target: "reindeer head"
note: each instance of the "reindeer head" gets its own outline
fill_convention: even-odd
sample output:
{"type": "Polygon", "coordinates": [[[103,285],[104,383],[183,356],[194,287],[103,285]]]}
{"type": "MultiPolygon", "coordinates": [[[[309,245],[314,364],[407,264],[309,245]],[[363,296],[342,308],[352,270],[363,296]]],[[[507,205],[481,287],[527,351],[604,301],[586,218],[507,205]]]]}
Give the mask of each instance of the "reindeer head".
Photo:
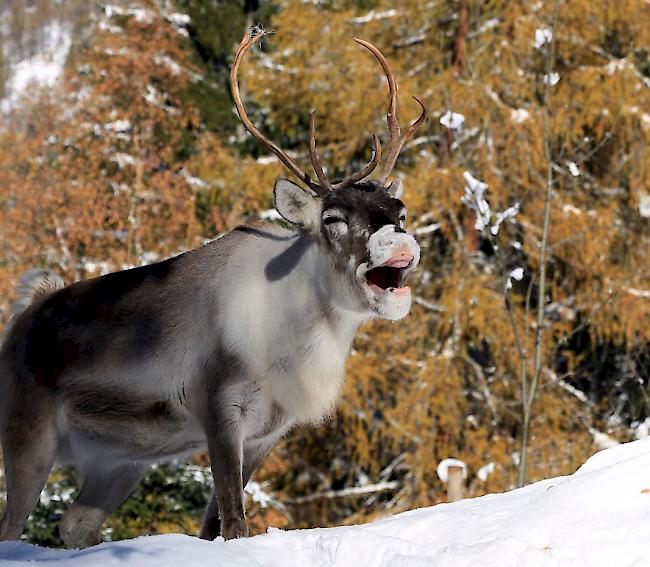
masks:
{"type": "Polygon", "coordinates": [[[331,182],[323,170],[316,149],[316,110],[312,111],[310,122],[309,153],[318,182],[314,180],[296,164],[294,160],[261,133],[249,119],[240,96],[237,78],[239,66],[247,51],[266,34],[255,27],[244,35],[231,69],[230,80],[233,97],[239,115],[249,132],[272,151],[309,189],[304,188],[286,179],[279,179],[275,186],[274,199],[276,209],[285,220],[314,237],[328,256],[331,273],[324,275],[335,302],[343,308],[393,320],[401,319],[408,313],[411,303],[411,292],[404,280],[419,262],[419,247],[413,236],[406,232],[406,209],[400,198],[403,191],[399,180],[386,184],[402,148],[428,116],[424,104],[414,97],[422,109],[421,115],[402,136],[396,116],[397,85],[387,61],[378,49],[368,42],[355,38],[358,43],[370,50],[380,63],[388,80],[390,94],[387,115],[390,137],[390,149],[384,169],[378,180],[365,180],[376,168],[381,158],[381,147],[378,137],[373,135],[373,154],[367,165],[359,171],[338,182],[331,182]]]}

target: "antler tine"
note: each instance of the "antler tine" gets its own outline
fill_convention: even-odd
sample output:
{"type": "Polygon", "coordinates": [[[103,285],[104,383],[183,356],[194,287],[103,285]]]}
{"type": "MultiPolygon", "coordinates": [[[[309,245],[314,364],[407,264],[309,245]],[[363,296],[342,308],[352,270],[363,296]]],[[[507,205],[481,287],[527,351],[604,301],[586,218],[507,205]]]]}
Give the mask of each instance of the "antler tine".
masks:
{"type": "Polygon", "coordinates": [[[373,144],[373,152],[370,160],[362,169],[339,182],[334,184],[330,182],[323,170],[316,149],[316,141],[315,137],[316,127],[316,118],[317,112],[314,108],[311,113],[310,120],[310,125],[309,148],[312,165],[320,183],[330,191],[350,186],[371,174],[377,166],[381,158],[381,146],[379,138],[375,135],[372,136],[373,144]]]}
{"type": "Polygon", "coordinates": [[[359,38],[355,38],[356,42],[365,47],[374,55],[382,67],[386,76],[389,87],[389,98],[387,114],[387,122],[390,133],[390,148],[386,163],[379,180],[383,184],[385,184],[397,161],[400,152],[406,142],[412,137],[415,132],[428,118],[428,111],[426,107],[419,98],[413,97],[421,106],[422,112],[418,119],[412,124],[404,135],[400,137],[400,127],[396,116],[397,94],[397,84],[393,73],[387,61],[379,49],[372,44],[359,38]]]}
{"type": "Polygon", "coordinates": [[[335,184],[333,189],[338,189],[350,186],[371,174],[376,168],[381,158],[381,145],[378,136],[372,134],[373,146],[373,152],[370,160],[364,168],[347,178],[335,184]]]}
{"type": "Polygon", "coordinates": [[[312,166],[322,186],[326,188],[329,191],[333,191],[334,188],[322,168],[316,149],[316,136],[315,138],[316,129],[317,111],[313,109],[310,116],[309,141],[309,150],[312,166]]]}
{"type": "Polygon", "coordinates": [[[385,184],[397,161],[399,155],[403,147],[412,137],[416,131],[428,118],[428,110],[422,100],[414,96],[412,97],[421,106],[422,111],[419,117],[411,124],[409,128],[401,137],[396,145],[392,148],[383,171],[380,177],[380,181],[385,184]]]}
{"type": "MultiPolygon", "coordinates": [[[[370,160],[362,169],[348,177],[334,184],[331,183],[322,169],[315,147],[315,136],[316,112],[314,109],[311,114],[310,125],[310,155],[313,167],[320,182],[331,191],[350,186],[359,181],[365,178],[375,170],[381,158],[381,145],[379,139],[376,135],[372,135],[373,145],[373,152],[370,160]]],[[[391,97],[389,103],[388,115],[387,119],[391,133],[391,144],[393,144],[393,139],[399,138],[400,132],[400,128],[395,115],[397,87],[394,77],[386,60],[376,47],[363,40],[355,38],[356,41],[371,50],[376,56],[382,65],[388,78],[391,91],[391,97]]]]}
{"type": "Polygon", "coordinates": [[[238,113],[242,122],[249,132],[260,142],[271,150],[280,160],[285,166],[308,186],[318,194],[322,196],[327,190],[319,184],[314,182],[309,175],[305,172],[282,150],[275,144],[260,132],[252,122],[249,117],[242,102],[237,77],[239,67],[244,57],[251,47],[267,34],[262,28],[251,28],[245,34],[240,44],[231,68],[230,75],[230,84],[232,96],[238,113]]]}
{"type": "Polygon", "coordinates": [[[389,89],[389,100],[387,112],[387,122],[391,137],[391,152],[394,142],[400,137],[400,127],[396,116],[397,94],[397,84],[393,73],[388,62],[378,48],[372,44],[359,38],[354,38],[355,41],[369,50],[376,58],[382,67],[388,81],[389,89]]]}

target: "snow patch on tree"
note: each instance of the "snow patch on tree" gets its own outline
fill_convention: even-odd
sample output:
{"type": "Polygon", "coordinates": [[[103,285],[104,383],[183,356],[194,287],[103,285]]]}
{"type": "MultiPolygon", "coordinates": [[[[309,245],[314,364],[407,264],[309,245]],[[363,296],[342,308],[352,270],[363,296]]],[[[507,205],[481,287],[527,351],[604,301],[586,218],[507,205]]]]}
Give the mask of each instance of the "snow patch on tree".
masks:
{"type": "Polygon", "coordinates": [[[440,124],[446,127],[451,130],[460,130],[465,122],[465,118],[462,114],[453,112],[452,111],[448,111],[442,115],[439,120],[440,124]]]}
{"type": "Polygon", "coordinates": [[[44,42],[41,50],[29,57],[9,64],[8,79],[5,85],[6,93],[4,98],[0,102],[0,111],[4,113],[10,112],[18,107],[21,101],[29,92],[29,88],[34,86],[52,88],[56,85],[62,73],[72,42],[72,29],[70,25],[55,21],[53,21],[44,27],[44,42]]]}
{"type": "Polygon", "coordinates": [[[534,45],[535,49],[541,49],[544,45],[552,43],[553,39],[553,31],[547,28],[542,27],[535,30],[534,45]]]}

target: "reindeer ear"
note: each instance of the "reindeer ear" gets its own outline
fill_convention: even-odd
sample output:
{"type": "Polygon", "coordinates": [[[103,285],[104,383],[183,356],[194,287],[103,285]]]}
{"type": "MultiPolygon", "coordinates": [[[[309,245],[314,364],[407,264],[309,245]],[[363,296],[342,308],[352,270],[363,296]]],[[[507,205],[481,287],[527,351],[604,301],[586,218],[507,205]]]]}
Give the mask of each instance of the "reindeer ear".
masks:
{"type": "Polygon", "coordinates": [[[275,207],[279,214],[287,221],[302,228],[309,230],[315,229],[319,224],[321,208],[321,200],[310,191],[302,188],[291,181],[287,179],[281,178],[276,182],[273,194],[275,207]]]}
{"type": "Polygon", "coordinates": [[[404,188],[401,179],[396,179],[388,186],[387,190],[390,196],[397,199],[400,199],[403,193],[404,188]]]}

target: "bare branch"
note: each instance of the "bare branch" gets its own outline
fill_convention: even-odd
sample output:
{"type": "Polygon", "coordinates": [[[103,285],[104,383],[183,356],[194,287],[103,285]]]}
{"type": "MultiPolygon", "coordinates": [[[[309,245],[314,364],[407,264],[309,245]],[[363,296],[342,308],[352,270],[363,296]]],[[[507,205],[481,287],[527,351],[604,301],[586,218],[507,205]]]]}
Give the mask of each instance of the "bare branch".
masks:
{"type": "Polygon", "coordinates": [[[356,497],[381,492],[385,492],[400,489],[401,483],[397,481],[388,481],[362,486],[346,488],[339,490],[332,490],[317,492],[302,496],[293,498],[285,499],[283,503],[291,505],[304,503],[324,499],[331,499],[349,497],[356,497]]]}
{"type": "MultiPolygon", "coordinates": [[[[536,394],[540,375],[542,371],[542,349],[544,325],[544,315],[546,288],[546,258],[551,215],[554,176],[553,169],[553,158],[551,144],[549,102],[551,85],[549,81],[545,81],[543,101],[544,149],[547,164],[543,229],[540,247],[540,261],[537,312],[537,324],[535,332],[534,349],[534,364],[532,378],[528,391],[522,390],[522,404],[523,420],[521,438],[518,486],[525,485],[527,467],[527,451],[530,423],[531,410],[536,394]]],[[[552,40],[547,53],[545,77],[551,76],[554,69],[557,42],[556,35],[561,0],[556,0],[552,20],[552,40]]]]}

